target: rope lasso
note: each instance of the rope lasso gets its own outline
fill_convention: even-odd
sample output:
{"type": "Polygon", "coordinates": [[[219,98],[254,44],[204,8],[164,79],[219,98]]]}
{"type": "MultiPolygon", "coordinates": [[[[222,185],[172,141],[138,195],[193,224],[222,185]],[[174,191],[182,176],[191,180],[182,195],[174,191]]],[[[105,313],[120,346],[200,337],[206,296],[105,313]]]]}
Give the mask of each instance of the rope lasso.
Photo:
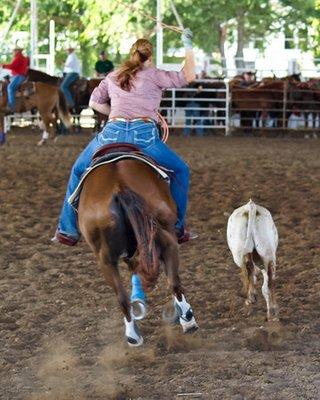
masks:
{"type": "Polygon", "coordinates": [[[126,3],[120,0],[117,0],[118,3],[121,4],[127,8],[128,8],[147,18],[148,19],[153,21],[162,26],[162,27],[178,33],[182,33],[183,31],[183,29],[179,27],[171,25],[166,24],[149,14],[145,13],[133,5],[131,4],[126,3]]]}
{"type": "Polygon", "coordinates": [[[159,118],[159,123],[163,131],[163,136],[162,134],[161,140],[165,143],[166,143],[169,137],[169,128],[167,123],[164,117],[158,112],[157,111],[158,120],[159,118]]]}

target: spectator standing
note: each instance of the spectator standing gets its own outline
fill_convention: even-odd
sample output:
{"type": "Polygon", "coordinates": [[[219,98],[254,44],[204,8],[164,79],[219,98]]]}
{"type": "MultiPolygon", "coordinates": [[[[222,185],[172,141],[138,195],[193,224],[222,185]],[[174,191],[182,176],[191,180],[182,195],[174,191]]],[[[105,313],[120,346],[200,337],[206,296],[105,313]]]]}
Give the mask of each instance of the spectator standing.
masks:
{"type": "Polygon", "coordinates": [[[60,87],[65,97],[69,107],[73,108],[75,104],[73,96],[70,90],[71,85],[79,78],[81,71],[81,67],[80,62],[78,58],[75,53],[75,49],[71,47],[67,48],[68,56],[65,62],[64,67],[64,77],[60,87]]]}
{"type": "Polygon", "coordinates": [[[290,115],[288,119],[288,128],[291,129],[295,129],[304,128],[305,126],[305,119],[302,113],[301,113],[296,105],[294,105],[292,109],[292,113],[290,115]]]}
{"type": "Polygon", "coordinates": [[[23,55],[23,50],[20,48],[15,48],[14,51],[14,56],[12,62],[9,64],[3,64],[2,66],[3,68],[11,70],[12,76],[11,80],[7,87],[8,101],[8,111],[14,112],[16,105],[16,93],[18,89],[21,84],[26,78],[28,71],[30,61],[28,57],[23,55]]]}
{"type": "Polygon", "coordinates": [[[253,72],[249,71],[248,72],[244,72],[242,75],[242,82],[241,80],[240,86],[244,88],[248,87],[252,85],[256,82],[255,79],[255,74],[253,72]]]}
{"type": "Polygon", "coordinates": [[[112,70],[113,72],[114,67],[113,63],[109,60],[108,61],[107,55],[105,51],[101,51],[99,55],[99,59],[96,63],[95,65],[95,69],[96,77],[106,77],[112,70]]]}
{"type": "Polygon", "coordinates": [[[201,101],[197,99],[204,97],[203,96],[203,86],[198,82],[195,87],[196,87],[196,91],[191,93],[191,99],[186,104],[185,117],[186,115],[186,123],[187,127],[184,128],[183,135],[186,136],[190,136],[191,132],[191,125],[196,125],[196,132],[197,136],[203,136],[204,132],[204,128],[199,126],[203,125],[203,118],[201,118],[203,115],[202,111],[198,109],[201,107],[201,101]]]}

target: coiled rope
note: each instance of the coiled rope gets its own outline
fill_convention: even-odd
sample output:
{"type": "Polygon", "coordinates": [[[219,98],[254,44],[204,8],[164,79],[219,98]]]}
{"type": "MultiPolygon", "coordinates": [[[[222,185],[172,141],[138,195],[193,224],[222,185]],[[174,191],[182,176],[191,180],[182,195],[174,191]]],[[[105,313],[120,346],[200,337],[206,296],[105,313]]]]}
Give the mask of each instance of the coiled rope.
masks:
{"type": "Polygon", "coordinates": [[[167,123],[164,117],[158,112],[157,114],[159,121],[159,123],[162,129],[162,133],[161,140],[165,143],[166,143],[169,137],[169,128],[167,123]]]}

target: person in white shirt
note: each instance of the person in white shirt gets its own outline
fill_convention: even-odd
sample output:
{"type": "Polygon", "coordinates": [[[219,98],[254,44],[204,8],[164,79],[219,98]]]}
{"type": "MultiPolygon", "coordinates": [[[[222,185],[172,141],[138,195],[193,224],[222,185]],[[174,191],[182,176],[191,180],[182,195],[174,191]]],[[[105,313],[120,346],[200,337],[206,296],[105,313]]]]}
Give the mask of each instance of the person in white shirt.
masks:
{"type": "Polygon", "coordinates": [[[288,120],[288,128],[291,129],[297,129],[305,127],[305,120],[303,114],[301,113],[296,105],[295,104],[292,108],[292,112],[289,117],[288,120]]]}
{"type": "Polygon", "coordinates": [[[68,50],[68,56],[65,63],[64,68],[64,77],[60,87],[65,97],[69,107],[73,108],[75,104],[72,94],[70,90],[70,87],[79,77],[81,70],[80,62],[74,51],[76,51],[71,46],[68,50]]]}

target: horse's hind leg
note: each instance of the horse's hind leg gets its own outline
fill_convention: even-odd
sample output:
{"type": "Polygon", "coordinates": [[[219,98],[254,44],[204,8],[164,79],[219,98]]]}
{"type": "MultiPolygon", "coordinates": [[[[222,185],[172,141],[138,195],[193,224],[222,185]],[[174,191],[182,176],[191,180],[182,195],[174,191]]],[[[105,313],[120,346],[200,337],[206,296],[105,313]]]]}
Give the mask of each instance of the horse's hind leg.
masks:
{"type": "MultiPolygon", "coordinates": [[[[132,311],[133,315],[136,320],[142,320],[146,315],[147,310],[146,309],[146,296],[143,289],[141,279],[138,274],[132,272],[131,281],[132,286],[130,299],[131,303],[132,311]]],[[[138,262],[134,254],[131,258],[125,257],[124,260],[127,264],[130,271],[136,271],[138,262]]]]}
{"type": "Polygon", "coordinates": [[[107,248],[101,248],[97,255],[98,261],[107,284],[111,286],[114,290],[117,296],[120,307],[124,315],[125,329],[125,333],[128,345],[131,346],[140,346],[143,342],[143,338],[140,333],[136,323],[132,315],[130,301],[125,289],[121,281],[120,275],[118,269],[118,257],[111,257],[107,248]]]}
{"type": "Polygon", "coordinates": [[[54,119],[52,115],[50,115],[50,112],[46,111],[41,113],[41,111],[39,111],[42,118],[42,122],[44,127],[41,140],[38,142],[38,146],[40,146],[46,143],[50,136],[51,135],[49,134],[54,135],[54,129],[55,123],[54,119]]]}
{"type": "Polygon", "coordinates": [[[131,280],[132,286],[131,294],[130,299],[132,308],[132,312],[135,319],[139,320],[143,319],[146,315],[146,296],[143,290],[142,283],[140,277],[136,274],[132,274],[131,280]]]}
{"type": "Polygon", "coordinates": [[[184,333],[188,333],[194,331],[198,328],[191,306],[186,300],[178,272],[179,265],[178,246],[177,242],[173,233],[162,230],[159,235],[161,246],[161,255],[165,265],[165,269],[174,297],[174,306],[177,311],[180,323],[184,333]]]}

